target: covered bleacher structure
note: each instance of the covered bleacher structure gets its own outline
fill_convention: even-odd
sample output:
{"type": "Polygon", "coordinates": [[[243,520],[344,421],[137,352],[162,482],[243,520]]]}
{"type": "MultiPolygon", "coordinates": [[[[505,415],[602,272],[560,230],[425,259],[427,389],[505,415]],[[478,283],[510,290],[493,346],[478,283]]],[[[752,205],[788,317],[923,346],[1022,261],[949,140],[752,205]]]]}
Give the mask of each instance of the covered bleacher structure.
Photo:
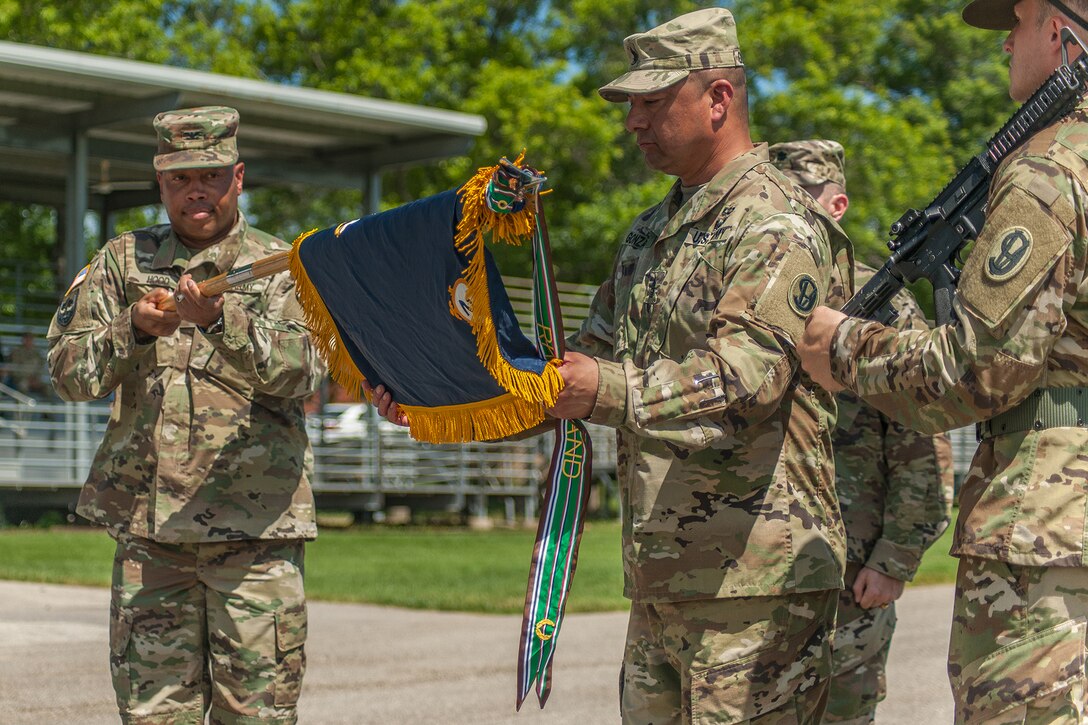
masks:
{"type": "MultiPolygon", "coordinates": [[[[0,349],[10,352],[27,330],[33,333],[40,349],[44,349],[43,317],[88,258],[87,220],[90,213],[98,230],[97,248],[113,234],[112,216],[119,210],[159,203],[151,160],[156,148],[150,120],[159,112],[180,107],[227,105],[238,109],[242,120],[238,135],[247,189],[286,184],[360,190],[361,215],[378,210],[383,172],[400,167],[425,164],[465,153],[487,124],[481,116],[351,95],[95,55],[0,41],[0,201],[56,208],[56,289],[49,300],[27,298],[17,264],[9,263],[0,280],[13,299],[0,323],[0,349]]],[[[424,446],[408,440],[402,431],[380,426],[372,411],[345,406],[320,413],[310,423],[317,459],[316,488],[320,502],[342,509],[383,513],[392,505],[422,503],[483,515],[489,499],[502,497],[509,517],[516,511],[533,516],[537,487],[551,447],[543,440],[504,445],[424,446]]],[[[0,507],[72,505],[108,417],[107,403],[75,404],[33,397],[0,383],[0,507]]],[[[561,291],[568,324],[577,324],[589,302],[590,289],[566,285],[561,291]]],[[[507,280],[523,320],[529,320],[526,280],[507,280]]],[[[613,448],[602,429],[595,468],[607,477],[613,448]]]]}

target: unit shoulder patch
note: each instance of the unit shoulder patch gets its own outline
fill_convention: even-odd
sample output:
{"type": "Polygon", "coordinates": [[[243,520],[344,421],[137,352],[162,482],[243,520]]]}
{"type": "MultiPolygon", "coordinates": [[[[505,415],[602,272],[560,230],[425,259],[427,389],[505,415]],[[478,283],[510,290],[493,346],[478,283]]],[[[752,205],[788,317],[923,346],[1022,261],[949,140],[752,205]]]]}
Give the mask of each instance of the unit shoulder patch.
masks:
{"type": "Polygon", "coordinates": [[[819,288],[814,278],[806,272],[795,277],[790,285],[788,298],[790,306],[800,317],[807,317],[816,306],[819,300],[819,288]]]}
{"type": "Polygon", "coordinates": [[[1032,236],[1029,230],[1020,226],[1015,226],[1007,229],[999,235],[1001,241],[992,248],[984,266],[985,274],[991,279],[998,282],[1004,281],[1016,275],[1025,265],[1030,255],[1032,246],[1032,236]]]}
{"type": "Polygon", "coordinates": [[[79,289],[72,289],[65,297],[57,311],[56,316],[56,322],[58,326],[63,328],[68,326],[71,322],[75,314],[80,291],[79,289]]]}

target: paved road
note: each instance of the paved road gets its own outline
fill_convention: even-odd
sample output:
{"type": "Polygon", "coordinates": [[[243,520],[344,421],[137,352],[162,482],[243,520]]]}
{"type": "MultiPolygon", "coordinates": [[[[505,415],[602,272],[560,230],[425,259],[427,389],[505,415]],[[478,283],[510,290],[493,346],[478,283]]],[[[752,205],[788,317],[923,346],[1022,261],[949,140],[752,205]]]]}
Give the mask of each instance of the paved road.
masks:
{"type": "MultiPolygon", "coordinates": [[[[317,602],[311,603],[309,657],[299,721],[307,725],[354,725],[416,723],[459,725],[586,725],[617,722],[616,680],[627,616],[619,613],[572,615],[566,619],[554,669],[554,689],[545,711],[530,700],[519,714],[514,711],[518,617],[453,614],[317,602]]],[[[6,725],[105,725],[117,722],[106,661],[108,592],[102,589],[0,582],[0,720],[6,725]]],[[[881,725],[952,723],[952,701],[943,669],[951,613],[951,586],[908,588],[900,605],[900,626],[893,644],[889,675],[890,696],[877,712],[881,725]]]]}

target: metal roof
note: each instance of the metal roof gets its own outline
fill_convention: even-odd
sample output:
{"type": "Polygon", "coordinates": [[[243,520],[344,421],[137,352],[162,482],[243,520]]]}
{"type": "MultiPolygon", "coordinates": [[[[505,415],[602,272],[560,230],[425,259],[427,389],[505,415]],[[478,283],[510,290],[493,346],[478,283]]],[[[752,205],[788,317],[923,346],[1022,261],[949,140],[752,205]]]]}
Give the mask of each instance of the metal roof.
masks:
{"type": "Polygon", "coordinates": [[[150,121],[161,110],[204,105],[229,105],[240,111],[239,145],[249,187],[293,182],[331,187],[363,188],[371,175],[385,168],[422,163],[463,153],[487,125],[480,116],[320,90],[240,78],[199,71],[10,42],[0,41],[0,199],[63,206],[72,196],[66,181],[83,175],[94,199],[89,207],[110,210],[159,200],[150,163],[156,146],[150,121]]]}

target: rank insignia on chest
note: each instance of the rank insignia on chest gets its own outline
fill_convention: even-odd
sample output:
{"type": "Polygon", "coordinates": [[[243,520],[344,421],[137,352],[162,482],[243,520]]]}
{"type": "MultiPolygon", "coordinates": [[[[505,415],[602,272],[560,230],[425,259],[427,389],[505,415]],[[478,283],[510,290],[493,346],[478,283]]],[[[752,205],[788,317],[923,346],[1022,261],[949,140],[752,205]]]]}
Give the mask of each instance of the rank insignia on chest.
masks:
{"type": "Polygon", "coordinates": [[[1001,282],[1010,278],[1022,269],[1030,256],[1033,240],[1030,231],[1022,227],[1011,227],[1002,234],[1000,243],[992,249],[986,261],[985,268],[987,276],[994,281],[1001,282]]]}

